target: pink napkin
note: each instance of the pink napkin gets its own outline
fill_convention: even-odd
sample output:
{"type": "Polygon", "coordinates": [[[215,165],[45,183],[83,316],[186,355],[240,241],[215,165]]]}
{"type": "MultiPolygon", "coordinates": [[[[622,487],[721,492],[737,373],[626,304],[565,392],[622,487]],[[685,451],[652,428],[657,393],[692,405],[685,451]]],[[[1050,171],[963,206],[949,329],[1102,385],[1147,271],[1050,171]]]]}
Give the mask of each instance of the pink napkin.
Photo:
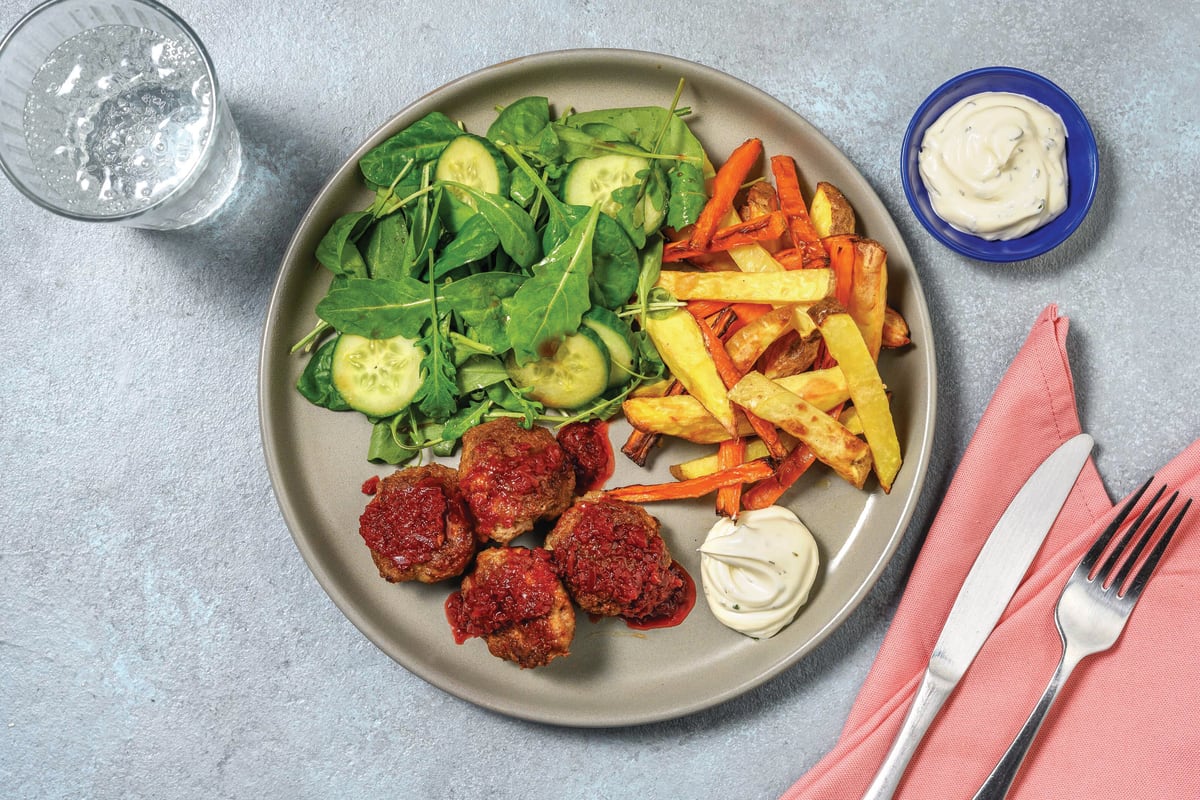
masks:
{"type": "MultiPolygon", "coordinates": [[[[785,800],[859,798],[869,785],[899,729],[960,586],[992,528],[1028,476],[1061,443],[1081,430],[1065,347],[1068,323],[1052,305],[1041,314],[981,419],[925,541],[895,617],[835,748],[784,794],[785,800]]],[[[1060,694],[1013,787],[1009,798],[1035,800],[1112,797],[1176,799],[1200,797],[1200,723],[1200,515],[1194,507],[1176,534],[1117,645],[1082,662],[1060,694]]],[[[1008,746],[1048,682],[1062,652],[1052,613],[1067,576],[1115,512],[1093,462],[1088,463],[1008,610],[927,733],[898,790],[896,798],[970,798],[1008,746]]],[[[1200,500],[1200,440],[1160,470],[1156,480],[1200,500]]],[[[1092,431],[1099,448],[1137,446],[1128,442],[1105,442],[1104,431],[1092,431]]]]}

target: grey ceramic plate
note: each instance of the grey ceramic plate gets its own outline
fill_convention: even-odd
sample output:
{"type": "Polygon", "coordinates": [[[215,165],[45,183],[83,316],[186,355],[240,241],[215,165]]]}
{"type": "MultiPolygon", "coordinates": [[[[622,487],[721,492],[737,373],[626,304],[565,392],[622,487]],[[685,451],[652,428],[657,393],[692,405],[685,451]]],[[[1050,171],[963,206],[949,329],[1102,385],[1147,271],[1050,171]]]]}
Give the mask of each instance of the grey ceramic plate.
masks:
{"type": "MultiPolygon", "coordinates": [[[[934,429],[935,364],[927,309],[906,247],[881,200],[844,155],[794,111],[760,91],[721,72],[669,57],[629,51],[584,50],[555,52],[518,59],[468,75],[418,100],[377,130],[330,179],[303,218],[283,260],[267,316],[260,366],[260,416],[268,468],[284,517],[304,558],[333,601],[370,640],[410,671],[453,695],[510,716],[570,726],[616,726],[663,720],[710,707],[753,688],[792,665],[833,631],[865,597],[892,555],[908,525],[925,473],[934,429]],[[330,280],[311,255],[324,231],[338,215],[368,206],[371,198],[360,183],[357,162],[364,152],[428,112],[438,109],[482,133],[498,107],[530,93],[548,96],[557,109],[669,104],[681,76],[686,82],[681,104],[694,110],[689,122],[716,163],[747,137],[760,136],[768,154],[787,153],[796,157],[809,192],[818,179],[835,183],[857,209],[861,231],[889,249],[890,302],[908,318],[914,346],[883,355],[881,370],[890,389],[906,461],[889,496],[872,483],[861,493],[816,467],[785,498],[818,538],[823,564],[809,602],[794,623],[773,639],[754,642],[717,624],[701,597],[689,618],[677,628],[637,632],[612,619],[594,623],[581,614],[571,656],[537,670],[521,670],[490,655],[480,639],[456,646],[443,615],[443,602],[453,586],[391,585],[380,579],[357,532],[357,520],[366,500],[359,487],[369,476],[391,472],[365,461],[369,425],[359,414],[330,412],[310,405],[293,389],[307,359],[288,351],[315,323],[313,309],[330,280]]],[[[708,498],[701,502],[650,505],[676,558],[698,579],[697,548],[715,518],[708,498]]],[[[658,450],[648,472],[621,458],[612,486],[668,479],[667,465],[697,453],[681,442],[658,450]]],[[[623,420],[610,429],[618,446],[629,430],[623,420]]]]}

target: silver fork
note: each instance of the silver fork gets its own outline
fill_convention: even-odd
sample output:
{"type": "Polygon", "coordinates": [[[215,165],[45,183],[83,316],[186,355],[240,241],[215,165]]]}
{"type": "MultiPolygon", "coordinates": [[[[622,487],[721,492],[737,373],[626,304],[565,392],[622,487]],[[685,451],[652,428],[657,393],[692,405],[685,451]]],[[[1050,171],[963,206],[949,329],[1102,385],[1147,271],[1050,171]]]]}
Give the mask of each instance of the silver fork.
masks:
{"type": "Polygon", "coordinates": [[[1002,800],[1007,794],[1030,747],[1059,691],[1077,664],[1086,656],[1107,650],[1116,642],[1154,569],[1191,504],[1190,497],[1146,557],[1141,567],[1123,590],[1131,571],[1179,495],[1175,491],[1162,506],[1144,533],[1142,527],[1166,490],[1163,485],[1124,533],[1100,568],[1096,567],[1112,539],[1152,482],[1152,477],[1130,499],[1085,555],[1068,580],[1056,607],[1055,621],[1062,640],[1063,654],[1055,672],[1033,711],[1004,755],[976,794],[973,800],[1002,800]]]}

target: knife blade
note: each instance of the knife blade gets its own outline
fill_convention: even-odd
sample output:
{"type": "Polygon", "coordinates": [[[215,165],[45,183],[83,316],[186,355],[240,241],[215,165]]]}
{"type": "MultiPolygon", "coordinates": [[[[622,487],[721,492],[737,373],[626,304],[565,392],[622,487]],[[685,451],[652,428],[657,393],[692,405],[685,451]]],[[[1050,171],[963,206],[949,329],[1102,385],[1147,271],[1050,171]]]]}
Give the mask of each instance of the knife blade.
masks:
{"type": "Polygon", "coordinates": [[[960,590],[932,652],[930,662],[900,730],[863,800],[886,800],[892,797],[920,740],[998,622],[1062,508],[1095,444],[1090,434],[1079,434],[1060,445],[1034,472],[1008,506],[981,549],[960,590]]]}

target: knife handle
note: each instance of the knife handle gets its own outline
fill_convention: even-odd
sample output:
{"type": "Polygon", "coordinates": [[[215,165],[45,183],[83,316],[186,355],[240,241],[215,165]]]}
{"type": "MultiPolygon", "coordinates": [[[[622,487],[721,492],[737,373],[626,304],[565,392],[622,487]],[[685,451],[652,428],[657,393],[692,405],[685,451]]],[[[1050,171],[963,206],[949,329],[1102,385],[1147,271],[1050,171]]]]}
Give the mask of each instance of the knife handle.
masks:
{"type": "Polygon", "coordinates": [[[891,800],[911,759],[928,728],[954,687],[954,683],[937,677],[930,673],[926,672],[902,725],[875,778],[863,796],[863,800],[891,800]]]}

